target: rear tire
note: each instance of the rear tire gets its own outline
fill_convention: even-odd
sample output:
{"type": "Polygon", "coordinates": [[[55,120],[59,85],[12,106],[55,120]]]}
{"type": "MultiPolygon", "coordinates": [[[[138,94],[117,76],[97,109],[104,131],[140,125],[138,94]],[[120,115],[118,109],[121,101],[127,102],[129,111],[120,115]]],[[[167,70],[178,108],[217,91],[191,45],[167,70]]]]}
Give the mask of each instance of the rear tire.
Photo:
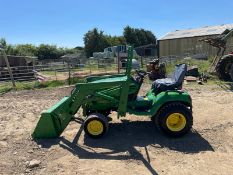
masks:
{"type": "Polygon", "coordinates": [[[230,70],[231,81],[233,82],[233,63],[230,70]]]}
{"type": "Polygon", "coordinates": [[[225,56],[222,58],[220,60],[216,66],[216,71],[218,75],[219,79],[226,81],[232,81],[233,79],[232,79],[230,71],[233,64],[233,56],[231,55],[227,55],[229,56],[225,56]]]}
{"type": "Polygon", "coordinates": [[[183,104],[178,102],[173,102],[175,103],[170,103],[162,107],[155,119],[155,122],[159,130],[166,134],[167,135],[173,137],[179,137],[184,135],[188,132],[189,132],[192,127],[193,123],[193,118],[191,110],[188,108],[183,104]]]}
{"type": "Polygon", "coordinates": [[[84,130],[87,135],[92,138],[99,138],[106,134],[108,130],[108,119],[104,115],[97,113],[93,114],[91,114],[85,119],[84,124],[84,130]]]}

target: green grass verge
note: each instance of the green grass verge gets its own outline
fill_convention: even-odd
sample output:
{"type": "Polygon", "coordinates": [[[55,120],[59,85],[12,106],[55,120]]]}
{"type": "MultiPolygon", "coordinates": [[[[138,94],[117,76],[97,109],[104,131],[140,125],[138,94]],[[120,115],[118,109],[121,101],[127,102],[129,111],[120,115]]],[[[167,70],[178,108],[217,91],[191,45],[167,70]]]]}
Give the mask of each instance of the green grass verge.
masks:
{"type": "Polygon", "coordinates": [[[0,94],[6,93],[12,90],[12,85],[9,83],[3,83],[5,84],[0,84],[0,94]]]}
{"type": "Polygon", "coordinates": [[[179,59],[175,61],[166,65],[166,69],[168,74],[170,74],[174,71],[176,63],[177,64],[179,64],[184,63],[188,65],[189,66],[197,66],[200,73],[208,72],[209,68],[211,64],[211,60],[205,60],[189,59],[179,59]]]}
{"type": "MultiPolygon", "coordinates": [[[[16,87],[15,89],[18,90],[24,90],[33,89],[35,83],[33,82],[28,82],[20,83],[22,82],[17,82],[15,83],[16,87]]],[[[12,84],[9,82],[4,83],[6,82],[0,84],[0,94],[2,94],[10,91],[13,90],[12,84]]]]}
{"type": "Polygon", "coordinates": [[[69,85],[71,85],[82,82],[84,82],[84,79],[78,78],[71,78],[69,83],[69,80],[58,80],[48,81],[43,84],[39,83],[38,81],[26,82],[16,82],[16,88],[14,89],[12,86],[11,82],[5,82],[0,84],[0,94],[3,94],[8,92],[12,90],[25,90],[40,89],[44,88],[47,89],[63,86],[71,84],[69,85]]]}

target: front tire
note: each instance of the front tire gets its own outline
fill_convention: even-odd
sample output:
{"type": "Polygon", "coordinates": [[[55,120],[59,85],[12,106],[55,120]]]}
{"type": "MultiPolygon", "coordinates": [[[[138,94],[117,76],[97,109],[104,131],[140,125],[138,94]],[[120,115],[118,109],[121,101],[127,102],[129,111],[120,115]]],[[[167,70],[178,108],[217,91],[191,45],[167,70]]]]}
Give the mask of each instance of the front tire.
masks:
{"type": "Polygon", "coordinates": [[[179,137],[184,135],[188,132],[189,132],[192,127],[193,123],[193,119],[191,110],[184,105],[184,104],[177,102],[173,103],[169,103],[162,107],[157,116],[155,119],[156,124],[159,130],[166,134],[167,135],[173,137],[179,137]]]}
{"type": "Polygon", "coordinates": [[[100,114],[96,113],[98,114],[91,114],[85,119],[84,124],[84,130],[87,135],[92,138],[99,138],[106,134],[106,133],[108,130],[108,120],[104,115],[100,114]]]}

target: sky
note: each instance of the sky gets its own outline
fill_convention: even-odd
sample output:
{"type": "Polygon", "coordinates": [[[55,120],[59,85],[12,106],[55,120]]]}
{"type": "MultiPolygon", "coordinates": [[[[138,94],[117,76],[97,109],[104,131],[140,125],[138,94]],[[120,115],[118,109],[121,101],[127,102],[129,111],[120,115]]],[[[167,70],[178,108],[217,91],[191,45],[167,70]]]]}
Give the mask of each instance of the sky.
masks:
{"type": "Polygon", "coordinates": [[[108,34],[117,36],[122,35],[124,27],[128,25],[132,27],[150,30],[155,34],[158,39],[170,31],[214,25],[233,23],[233,1],[229,0],[142,0],[117,0],[113,1],[107,0],[23,0],[0,0],[0,38],[5,38],[9,44],[22,44],[29,43],[37,45],[42,43],[49,44],[55,44],[60,47],[70,47],[83,46],[83,37],[86,32],[96,27],[108,34]]]}

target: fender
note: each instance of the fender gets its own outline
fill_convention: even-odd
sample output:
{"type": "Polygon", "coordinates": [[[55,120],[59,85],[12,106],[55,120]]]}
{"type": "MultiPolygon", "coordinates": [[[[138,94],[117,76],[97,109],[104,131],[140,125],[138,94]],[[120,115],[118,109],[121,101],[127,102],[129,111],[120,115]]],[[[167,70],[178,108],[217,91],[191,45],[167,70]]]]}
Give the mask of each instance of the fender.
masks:
{"type": "Polygon", "coordinates": [[[175,102],[179,102],[184,104],[192,109],[192,101],[191,97],[187,92],[181,91],[165,91],[167,92],[162,92],[157,95],[153,102],[152,107],[150,111],[150,115],[153,116],[159,111],[162,106],[168,103],[175,102]]]}
{"type": "Polygon", "coordinates": [[[169,103],[175,102],[179,102],[186,105],[188,107],[192,110],[192,101],[191,97],[187,92],[174,90],[175,91],[168,91],[162,92],[156,95],[155,96],[151,89],[144,98],[148,100],[153,102],[149,110],[147,111],[142,111],[134,110],[130,108],[127,109],[127,112],[130,114],[138,115],[143,116],[147,116],[151,117],[155,116],[162,106],[163,106],[169,103]]]}

